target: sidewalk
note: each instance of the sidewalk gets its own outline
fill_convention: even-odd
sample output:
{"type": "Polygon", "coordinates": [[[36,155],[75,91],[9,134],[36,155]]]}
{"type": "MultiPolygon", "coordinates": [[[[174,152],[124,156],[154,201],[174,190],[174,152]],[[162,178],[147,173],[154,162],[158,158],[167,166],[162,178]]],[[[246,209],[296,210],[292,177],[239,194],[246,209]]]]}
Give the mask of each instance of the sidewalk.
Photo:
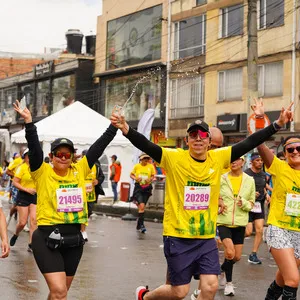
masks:
{"type": "MultiPolygon", "coordinates": [[[[138,215],[137,208],[135,204],[121,201],[119,201],[114,204],[113,203],[113,198],[111,197],[106,197],[98,200],[98,202],[94,207],[94,211],[98,214],[105,214],[105,215],[121,217],[127,214],[131,214],[135,217],[139,216],[138,215]]],[[[163,218],[163,209],[161,208],[146,207],[145,214],[145,220],[147,221],[158,222],[162,222],[163,218]]]]}

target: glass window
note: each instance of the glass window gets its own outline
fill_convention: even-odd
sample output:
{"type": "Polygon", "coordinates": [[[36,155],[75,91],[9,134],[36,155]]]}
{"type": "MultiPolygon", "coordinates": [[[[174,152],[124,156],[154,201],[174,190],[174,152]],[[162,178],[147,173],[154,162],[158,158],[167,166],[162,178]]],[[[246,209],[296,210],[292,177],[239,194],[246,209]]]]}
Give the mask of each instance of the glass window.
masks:
{"type": "Polygon", "coordinates": [[[188,19],[175,23],[175,36],[174,55],[174,59],[185,58],[183,57],[203,55],[205,53],[206,37],[206,15],[202,15],[200,16],[188,19]]]}
{"type": "Polygon", "coordinates": [[[239,35],[243,34],[243,4],[238,4],[240,5],[237,5],[221,9],[220,19],[221,17],[220,24],[222,25],[221,32],[221,36],[219,37],[227,37],[239,35]]]}
{"type": "Polygon", "coordinates": [[[127,103],[124,111],[125,113],[126,120],[130,121],[135,120],[139,120],[147,109],[151,108],[155,109],[155,113],[160,116],[161,85],[161,72],[158,72],[149,78],[146,73],[142,74],[128,75],[106,80],[106,102],[105,115],[108,119],[111,114],[112,110],[115,105],[123,106],[128,98],[131,98],[127,103]],[[141,79],[145,76],[145,80],[141,79]]]}
{"type": "Polygon", "coordinates": [[[203,89],[204,85],[202,76],[194,78],[176,79],[171,81],[171,108],[170,106],[171,119],[178,118],[198,117],[204,115],[204,93],[203,89]]]}
{"type": "Polygon", "coordinates": [[[161,59],[161,40],[162,18],[162,5],[153,7],[107,22],[107,51],[106,58],[107,56],[106,68],[111,69],[161,59]]]}
{"type": "Polygon", "coordinates": [[[196,5],[199,6],[207,3],[207,0],[196,0],[196,5]]]}
{"type": "Polygon", "coordinates": [[[44,81],[38,82],[37,86],[36,95],[36,99],[35,116],[38,117],[44,116],[48,116],[48,111],[50,99],[50,82],[51,81],[48,80],[44,81]]]}
{"type": "Polygon", "coordinates": [[[219,82],[218,87],[218,101],[231,100],[242,100],[243,75],[243,69],[241,68],[235,68],[237,69],[233,69],[224,71],[220,71],[218,74],[219,79],[218,77],[219,82]]]}
{"type": "Polygon", "coordinates": [[[25,95],[26,102],[26,105],[28,109],[32,112],[33,111],[34,101],[34,83],[26,85],[25,86],[21,86],[21,89],[22,93],[21,97],[22,99],[25,95]]]}
{"type": "Polygon", "coordinates": [[[259,0],[258,3],[259,26],[260,29],[269,28],[280,26],[284,24],[284,0],[259,0]]]}
{"type": "Polygon", "coordinates": [[[4,99],[5,103],[4,107],[5,109],[12,108],[13,108],[13,104],[14,102],[17,98],[17,88],[11,88],[9,89],[5,89],[4,92],[4,99]]]}
{"type": "Polygon", "coordinates": [[[258,92],[260,97],[264,97],[281,96],[283,95],[283,62],[276,62],[274,63],[270,63],[258,66],[258,92]]]}
{"type": "Polygon", "coordinates": [[[71,75],[53,79],[53,84],[52,89],[53,103],[52,114],[62,109],[75,101],[74,97],[75,95],[75,75],[73,74],[71,75]]]}

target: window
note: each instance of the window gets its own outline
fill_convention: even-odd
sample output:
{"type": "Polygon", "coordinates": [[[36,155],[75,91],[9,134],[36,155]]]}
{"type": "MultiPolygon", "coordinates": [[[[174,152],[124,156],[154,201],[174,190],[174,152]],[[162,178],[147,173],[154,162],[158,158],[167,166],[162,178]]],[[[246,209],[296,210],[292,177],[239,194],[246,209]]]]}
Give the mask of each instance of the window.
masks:
{"type": "Polygon", "coordinates": [[[203,5],[207,3],[207,0],[196,0],[196,6],[198,6],[203,5]]]}
{"type": "Polygon", "coordinates": [[[196,17],[185,20],[175,23],[174,55],[174,59],[183,58],[189,56],[196,56],[205,54],[206,34],[206,15],[202,15],[197,17],[196,17]]]}
{"type": "Polygon", "coordinates": [[[258,25],[260,29],[270,28],[280,26],[284,24],[284,0],[258,0],[258,25]]]}
{"type": "Polygon", "coordinates": [[[50,99],[50,81],[48,80],[45,81],[37,82],[36,97],[35,116],[38,117],[44,116],[48,116],[48,111],[50,99]]]}
{"type": "Polygon", "coordinates": [[[25,97],[26,103],[27,108],[31,111],[33,111],[34,101],[34,84],[32,83],[27,85],[21,86],[21,89],[22,93],[21,98],[24,97],[25,97]]]}
{"type": "Polygon", "coordinates": [[[218,87],[218,101],[233,100],[242,100],[243,73],[243,69],[241,68],[235,68],[237,69],[233,69],[224,71],[220,71],[218,74],[218,78],[219,82],[218,87]]]}
{"type": "Polygon", "coordinates": [[[4,90],[4,97],[5,105],[5,109],[12,108],[13,108],[13,105],[12,105],[17,98],[17,88],[12,88],[4,90]]]}
{"type": "Polygon", "coordinates": [[[180,118],[199,117],[204,115],[204,90],[203,77],[201,76],[196,78],[176,79],[171,81],[171,108],[170,106],[171,119],[180,118]]]}
{"type": "Polygon", "coordinates": [[[232,6],[221,9],[220,14],[220,38],[228,37],[232,36],[241,35],[243,34],[243,4],[232,6]]]}
{"type": "Polygon", "coordinates": [[[283,95],[283,62],[276,62],[274,63],[270,63],[258,66],[258,89],[259,97],[266,97],[279,96],[283,95]]]}
{"type": "Polygon", "coordinates": [[[162,76],[161,71],[158,71],[149,77],[149,73],[145,72],[137,74],[121,76],[105,80],[105,116],[109,119],[114,106],[119,105],[123,106],[129,97],[130,99],[126,104],[124,111],[126,120],[131,121],[136,121],[140,119],[146,110],[150,108],[155,109],[155,113],[160,111],[161,89],[161,80],[162,76]],[[145,77],[145,80],[141,79],[145,77]]]}
{"type": "Polygon", "coordinates": [[[75,75],[73,74],[74,75],[63,76],[65,77],[55,78],[53,81],[52,93],[53,97],[53,102],[52,113],[54,113],[62,109],[75,101],[74,97],[75,95],[75,75]]]}
{"type": "Polygon", "coordinates": [[[110,21],[107,24],[107,48],[106,59],[107,57],[106,66],[107,70],[114,69],[135,64],[158,60],[161,58],[161,41],[162,19],[162,5],[159,5],[110,21]]]}

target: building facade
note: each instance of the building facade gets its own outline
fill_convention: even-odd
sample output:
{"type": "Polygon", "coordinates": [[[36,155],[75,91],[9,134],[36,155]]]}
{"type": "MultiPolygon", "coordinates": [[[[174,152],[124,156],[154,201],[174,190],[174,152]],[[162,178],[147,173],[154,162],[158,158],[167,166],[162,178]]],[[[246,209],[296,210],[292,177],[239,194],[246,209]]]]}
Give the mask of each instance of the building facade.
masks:
{"type": "Polygon", "coordinates": [[[95,63],[95,72],[94,76],[98,82],[99,95],[98,104],[98,111],[109,118],[115,105],[124,106],[125,115],[131,126],[136,128],[140,119],[145,111],[150,108],[155,110],[152,137],[157,143],[172,147],[176,146],[176,139],[164,139],[166,96],[166,67],[168,47],[168,0],[154,0],[144,1],[140,0],[130,1],[118,1],[117,7],[113,1],[103,0],[103,14],[98,17],[95,63]]]}
{"type": "MultiPolygon", "coordinates": [[[[226,138],[226,144],[236,143],[247,135],[247,113],[248,109],[247,74],[247,16],[248,12],[247,1],[235,0],[177,0],[172,3],[172,66],[170,74],[169,123],[169,136],[184,137],[186,130],[187,124],[196,118],[202,118],[212,126],[217,126],[222,130],[226,138]]],[[[258,96],[263,98],[267,115],[270,121],[274,121],[279,115],[280,109],[289,105],[294,94],[294,103],[295,114],[294,122],[276,134],[274,141],[269,144],[273,147],[277,147],[283,137],[289,135],[291,131],[300,132],[299,82],[299,54],[297,46],[299,41],[299,18],[298,9],[293,6],[293,1],[277,0],[258,0],[257,4],[258,14],[257,20],[258,32],[258,96]],[[293,33],[297,42],[293,44],[293,33]]]]}

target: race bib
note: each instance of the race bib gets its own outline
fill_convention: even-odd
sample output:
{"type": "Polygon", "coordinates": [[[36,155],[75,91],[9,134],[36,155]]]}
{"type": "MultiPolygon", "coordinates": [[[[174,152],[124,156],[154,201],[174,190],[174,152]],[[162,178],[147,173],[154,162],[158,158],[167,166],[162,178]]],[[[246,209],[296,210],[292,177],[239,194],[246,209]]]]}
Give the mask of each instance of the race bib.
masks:
{"type": "Polygon", "coordinates": [[[204,210],[208,209],[210,201],[210,186],[204,186],[206,187],[200,186],[185,186],[184,191],[184,209],[189,210],[204,210]]]}
{"type": "Polygon", "coordinates": [[[83,210],[83,195],[82,188],[62,188],[56,190],[57,202],[57,211],[60,212],[78,212],[83,210]]]}
{"type": "Polygon", "coordinates": [[[262,209],[261,204],[260,202],[255,202],[255,203],[251,211],[251,212],[256,213],[262,213],[262,209]]]}
{"type": "Polygon", "coordinates": [[[85,184],[86,192],[87,193],[89,193],[93,191],[93,184],[91,183],[87,183],[85,184]]]}
{"type": "Polygon", "coordinates": [[[286,200],[285,213],[290,216],[300,216],[300,194],[289,194],[289,192],[286,196],[286,200]]]}

